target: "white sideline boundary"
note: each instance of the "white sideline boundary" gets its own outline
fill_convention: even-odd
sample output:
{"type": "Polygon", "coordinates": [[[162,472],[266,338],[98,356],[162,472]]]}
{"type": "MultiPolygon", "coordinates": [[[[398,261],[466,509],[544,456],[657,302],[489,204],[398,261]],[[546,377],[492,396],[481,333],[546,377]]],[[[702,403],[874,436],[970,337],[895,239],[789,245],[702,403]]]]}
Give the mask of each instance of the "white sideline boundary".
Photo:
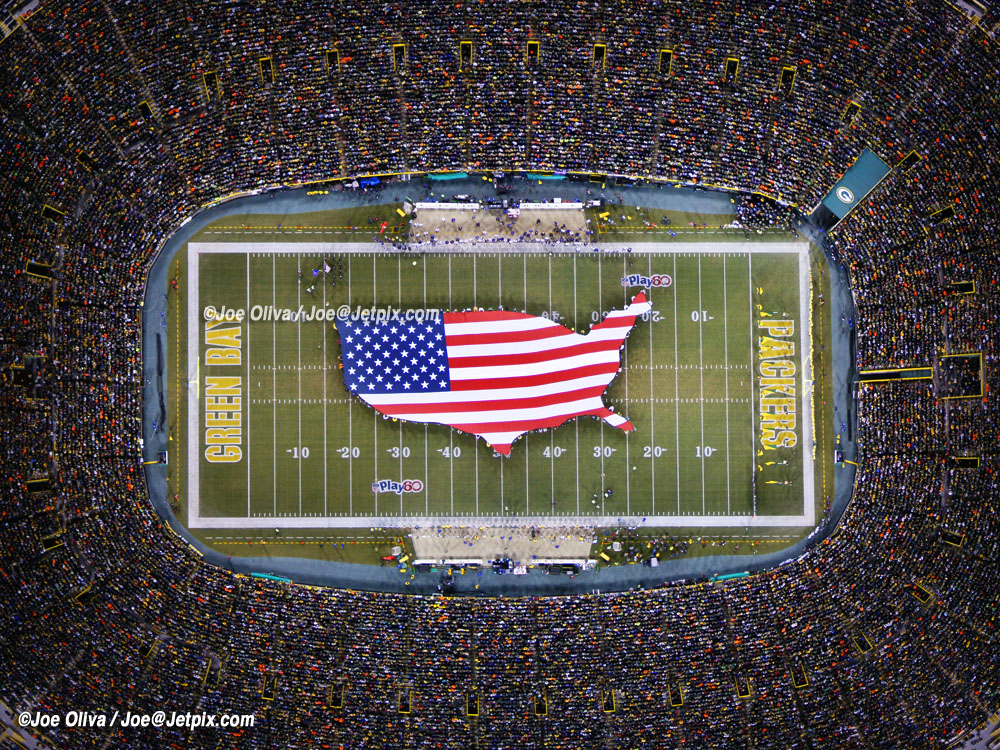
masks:
{"type": "Polygon", "coordinates": [[[548,515],[544,516],[499,514],[492,515],[392,516],[353,516],[349,515],[201,517],[200,512],[200,471],[201,449],[200,376],[201,307],[199,295],[199,255],[212,253],[333,254],[357,254],[384,251],[381,246],[367,243],[251,242],[188,242],[187,255],[189,293],[187,315],[188,396],[187,413],[188,528],[360,528],[381,527],[408,528],[455,524],[498,524],[547,527],[570,526],[596,527],[620,525],[656,527],[810,527],[815,525],[815,487],[812,407],[813,391],[809,321],[809,246],[807,242],[691,242],[584,245],[564,247],[539,243],[493,243],[421,248],[430,254],[513,254],[534,253],[574,255],[597,252],[617,255],[632,247],[641,254],[670,256],[682,253],[796,253],[798,257],[800,303],[799,310],[801,386],[799,447],[803,452],[803,508],[800,516],[699,515],[548,515]]]}
{"type": "MultiPolygon", "coordinates": [[[[790,253],[790,247],[801,247],[808,257],[808,242],[756,242],[752,241],[732,242],[721,240],[716,242],[637,243],[633,246],[620,243],[566,244],[550,244],[534,242],[516,243],[490,243],[486,242],[427,245],[406,253],[416,256],[422,254],[468,254],[487,255],[491,253],[518,255],[529,253],[572,255],[607,254],[617,255],[631,248],[638,254],[671,255],[686,253],[790,253]]],[[[307,242],[261,242],[214,241],[188,243],[189,254],[226,253],[247,253],[301,254],[322,253],[353,254],[388,253],[384,245],[371,243],[307,242]]]]}
{"type": "Polygon", "coordinates": [[[418,528],[437,526],[475,526],[602,527],[621,525],[655,527],[686,527],[693,526],[716,527],[805,527],[814,525],[808,516],[696,516],[692,515],[668,516],[558,515],[554,516],[502,515],[472,515],[414,516],[264,516],[227,518],[223,517],[201,518],[197,528],[418,528]]]}
{"type": "Polygon", "coordinates": [[[188,306],[186,318],[187,332],[187,444],[188,502],[188,527],[200,521],[200,471],[201,447],[204,438],[200,428],[199,392],[200,368],[199,346],[201,338],[201,323],[199,313],[199,266],[197,249],[194,243],[189,243],[187,252],[188,306]]]}

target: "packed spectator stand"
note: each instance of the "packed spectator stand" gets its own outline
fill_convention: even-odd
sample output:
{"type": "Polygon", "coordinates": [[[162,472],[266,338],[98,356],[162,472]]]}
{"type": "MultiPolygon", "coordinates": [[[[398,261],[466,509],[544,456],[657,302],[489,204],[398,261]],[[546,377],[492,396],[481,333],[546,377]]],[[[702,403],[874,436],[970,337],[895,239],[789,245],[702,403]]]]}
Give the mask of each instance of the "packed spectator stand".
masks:
{"type": "Polygon", "coordinates": [[[63,748],[471,747],[938,748],[1000,708],[998,449],[1000,412],[990,385],[997,364],[1000,96],[991,11],[975,25],[946,2],[598,2],[404,2],[45,0],[0,46],[1,271],[6,278],[0,334],[4,491],[0,514],[0,698],[14,710],[175,710],[256,714],[254,728],[223,730],[73,728],[45,732],[47,740],[63,748]],[[982,351],[987,387],[980,398],[943,402],[929,382],[860,387],[857,492],[836,533],[799,561],[747,578],[616,594],[538,598],[438,598],[312,588],[244,578],[209,565],[166,529],[147,499],[139,456],[141,389],[139,331],[145,269],[163,240],[185,219],[226,194],[337,177],[446,169],[559,169],[634,175],[764,194],[740,206],[747,227],[790,222],[796,206],[813,207],[866,144],[894,165],[916,151],[828,241],[854,284],[859,367],[924,366],[944,354],[982,351]],[[31,355],[46,358],[30,397],[8,369],[31,355]],[[53,283],[27,275],[28,261],[53,267],[53,283]],[[954,469],[949,456],[980,455],[978,469],[954,469]],[[975,281],[975,294],[951,294],[949,283],[975,281]],[[778,86],[782,67],[796,69],[790,92],[778,86]],[[461,66],[459,41],[474,44],[473,62],[461,66]],[[671,49],[671,71],[659,70],[660,49],[671,49]],[[606,44],[606,59],[595,70],[594,43],[606,44]],[[724,76],[726,58],[740,61],[734,80],[724,76]],[[29,492],[28,482],[43,476],[52,486],[29,492]],[[469,692],[478,695],[479,716],[467,712],[469,692]],[[540,41],[538,58],[525,54],[527,40],[540,41]],[[44,540],[61,531],[60,545],[46,551],[44,540]],[[955,216],[939,222],[933,214],[948,205],[955,216]],[[263,75],[260,58],[270,58],[274,79],[263,75]]]}

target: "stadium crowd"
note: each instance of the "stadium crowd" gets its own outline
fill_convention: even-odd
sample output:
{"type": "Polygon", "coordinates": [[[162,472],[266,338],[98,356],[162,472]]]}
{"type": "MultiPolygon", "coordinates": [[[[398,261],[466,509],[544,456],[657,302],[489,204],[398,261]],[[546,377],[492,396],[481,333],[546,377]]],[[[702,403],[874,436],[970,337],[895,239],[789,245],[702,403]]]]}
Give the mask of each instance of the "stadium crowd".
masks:
{"type": "Polygon", "coordinates": [[[851,5],[834,13],[824,3],[596,2],[467,3],[447,10],[428,2],[173,2],[46,0],[5,42],[0,78],[3,311],[0,461],[8,489],[0,506],[0,698],[16,711],[198,711],[254,714],[255,726],[230,730],[61,728],[44,734],[65,748],[483,747],[938,748],[1000,707],[997,585],[1000,411],[990,386],[997,362],[999,87],[991,14],[978,27],[938,0],[851,5]],[[849,270],[857,306],[857,348],[861,368],[932,365],[944,354],[982,352],[987,387],[978,398],[942,400],[938,381],[861,386],[857,491],[837,531],[804,556],[769,572],[723,583],[671,584],[657,590],[550,598],[442,598],[324,589],[247,578],[209,565],[168,530],[149,504],[139,462],[142,397],[139,335],[145,270],[161,242],[195,211],[231,193],[359,174],[440,169],[563,169],[634,174],[761,193],[782,200],[745,200],[740,218],[748,228],[788,222],[818,201],[865,144],[895,162],[915,150],[919,161],[898,171],[828,241],[849,270]],[[46,357],[35,399],[27,399],[10,373],[27,356],[46,357]],[[27,261],[52,266],[53,282],[26,274],[27,261]],[[978,469],[954,469],[950,456],[981,455],[978,469]],[[473,39],[473,62],[460,70],[459,40],[473,39]],[[28,479],[51,476],[48,491],[28,492],[28,479]],[[796,68],[790,91],[778,85],[781,67],[796,68]],[[602,68],[595,71],[593,44],[608,45],[602,68]],[[671,73],[659,70],[661,48],[672,49],[671,73]],[[734,81],[723,74],[728,56],[740,61],[734,81]],[[469,694],[479,696],[479,716],[466,715],[469,694]],[[959,282],[976,282],[974,295],[954,291],[959,282]],[[538,57],[525,53],[528,39],[540,41],[538,57]],[[848,123],[848,100],[861,106],[848,123]]]}

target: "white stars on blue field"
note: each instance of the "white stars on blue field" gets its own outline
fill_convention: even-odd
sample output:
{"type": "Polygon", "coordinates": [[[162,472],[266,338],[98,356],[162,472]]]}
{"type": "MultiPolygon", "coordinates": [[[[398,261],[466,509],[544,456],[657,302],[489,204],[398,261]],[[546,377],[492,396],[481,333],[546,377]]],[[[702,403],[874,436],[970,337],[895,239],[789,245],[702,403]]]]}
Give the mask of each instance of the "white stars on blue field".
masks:
{"type": "Polygon", "coordinates": [[[412,393],[444,392],[450,389],[444,323],[440,319],[422,322],[404,321],[377,322],[351,319],[338,319],[336,323],[341,345],[344,379],[348,389],[359,394],[412,393]]]}

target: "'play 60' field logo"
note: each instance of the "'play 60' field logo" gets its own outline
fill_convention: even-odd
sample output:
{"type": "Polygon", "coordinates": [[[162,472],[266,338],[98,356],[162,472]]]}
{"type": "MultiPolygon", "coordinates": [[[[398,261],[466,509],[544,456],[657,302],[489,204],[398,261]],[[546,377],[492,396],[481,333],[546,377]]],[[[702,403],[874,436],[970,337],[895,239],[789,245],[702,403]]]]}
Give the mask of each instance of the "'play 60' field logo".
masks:
{"type": "Polygon", "coordinates": [[[656,287],[670,287],[672,284],[672,277],[666,274],[655,274],[648,276],[637,274],[632,274],[621,278],[621,282],[623,287],[639,286],[647,288],[656,287]]]}
{"type": "Polygon", "coordinates": [[[380,480],[372,483],[372,491],[376,493],[385,492],[392,492],[396,494],[409,493],[415,493],[423,491],[423,482],[418,479],[408,479],[401,482],[392,480],[380,480]]]}

